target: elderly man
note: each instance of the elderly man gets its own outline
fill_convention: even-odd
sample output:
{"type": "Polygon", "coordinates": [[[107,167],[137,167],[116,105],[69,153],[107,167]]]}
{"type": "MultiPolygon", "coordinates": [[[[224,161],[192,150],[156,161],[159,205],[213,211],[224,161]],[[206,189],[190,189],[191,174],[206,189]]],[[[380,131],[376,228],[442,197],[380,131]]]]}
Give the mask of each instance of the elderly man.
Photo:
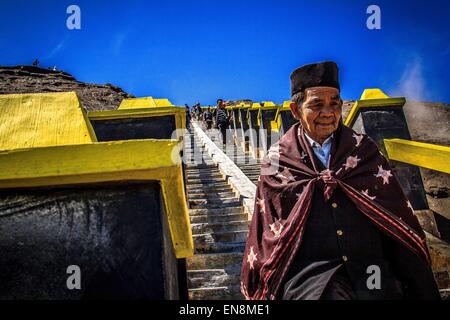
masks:
{"type": "Polygon", "coordinates": [[[342,124],[341,117],[342,107],[337,66],[333,61],[302,66],[291,74],[292,115],[299,121],[272,147],[263,162],[257,189],[255,208],[244,256],[241,277],[241,291],[247,299],[331,300],[374,299],[439,299],[439,294],[429,263],[429,255],[425,242],[425,235],[387,161],[380,152],[375,142],[365,135],[357,133],[342,124]]]}

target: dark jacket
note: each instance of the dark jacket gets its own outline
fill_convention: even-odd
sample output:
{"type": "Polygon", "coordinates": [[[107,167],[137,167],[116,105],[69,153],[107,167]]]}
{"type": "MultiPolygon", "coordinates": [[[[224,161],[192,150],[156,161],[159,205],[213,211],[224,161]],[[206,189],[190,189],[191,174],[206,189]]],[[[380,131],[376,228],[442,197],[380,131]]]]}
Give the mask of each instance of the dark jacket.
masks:
{"type": "Polygon", "coordinates": [[[314,191],[311,211],[305,229],[302,248],[298,252],[286,278],[284,288],[280,293],[284,299],[319,299],[328,282],[339,269],[344,270],[349,280],[357,299],[367,300],[378,299],[440,299],[439,292],[428,264],[395,241],[379,231],[371,221],[361,213],[342,191],[337,189],[327,203],[323,199],[323,188],[317,186],[314,191]],[[368,278],[374,273],[370,266],[380,267],[380,289],[369,289],[367,285],[368,278]]]}
{"type": "Polygon", "coordinates": [[[208,122],[212,122],[213,121],[213,117],[212,112],[208,111],[205,111],[203,115],[204,121],[208,122]]]}
{"type": "Polygon", "coordinates": [[[228,114],[226,110],[221,108],[217,108],[219,109],[216,109],[216,124],[217,126],[221,126],[223,128],[227,128],[229,124],[229,118],[228,114]]]}

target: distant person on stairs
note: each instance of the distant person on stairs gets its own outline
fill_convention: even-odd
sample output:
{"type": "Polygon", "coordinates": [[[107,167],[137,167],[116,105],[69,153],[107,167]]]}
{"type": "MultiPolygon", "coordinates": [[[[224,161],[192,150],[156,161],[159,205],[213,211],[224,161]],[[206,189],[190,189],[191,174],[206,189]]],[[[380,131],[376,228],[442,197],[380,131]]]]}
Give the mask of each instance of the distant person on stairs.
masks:
{"type": "Polygon", "coordinates": [[[202,120],[202,116],[203,110],[201,108],[200,103],[198,103],[195,105],[195,109],[196,119],[197,121],[201,121],[202,120]]]}
{"type": "Polygon", "coordinates": [[[191,116],[190,109],[188,105],[189,104],[185,104],[186,120],[186,127],[187,131],[191,132],[190,131],[190,126],[191,116]]]}
{"type": "Polygon", "coordinates": [[[222,144],[225,145],[227,141],[226,136],[226,132],[229,126],[229,116],[224,106],[223,100],[218,98],[217,102],[216,117],[215,116],[216,122],[216,128],[219,129],[222,139],[222,144]]]}
{"type": "Polygon", "coordinates": [[[206,125],[206,129],[209,130],[212,128],[213,119],[213,115],[209,106],[207,110],[203,115],[203,118],[206,125]]]}

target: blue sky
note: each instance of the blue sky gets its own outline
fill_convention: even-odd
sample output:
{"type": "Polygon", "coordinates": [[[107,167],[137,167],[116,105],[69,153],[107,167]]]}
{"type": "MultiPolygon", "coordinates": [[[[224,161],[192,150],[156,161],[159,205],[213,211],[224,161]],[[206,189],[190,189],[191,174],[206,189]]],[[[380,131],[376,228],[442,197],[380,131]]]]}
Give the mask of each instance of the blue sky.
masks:
{"type": "Polygon", "coordinates": [[[344,99],[357,99],[365,87],[379,87],[392,96],[404,95],[411,100],[418,100],[450,102],[449,78],[450,70],[450,1],[444,1],[286,1],[239,0],[155,1],[95,1],[63,0],[47,1],[1,0],[0,5],[0,65],[30,64],[37,57],[45,67],[54,65],[74,75],[78,80],[94,83],[112,83],[137,96],[167,97],[177,104],[191,103],[213,104],[217,98],[282,101],[289,98],[289,73],[302,64],[331,59],[339,63],[342,95],[344,99]],[[381,30],[366,29],[366,9],[373,3],[381,8],[381,30]],[[66,29],[67,7],[76,3],[81,9],[81,30],[66,29]]]}

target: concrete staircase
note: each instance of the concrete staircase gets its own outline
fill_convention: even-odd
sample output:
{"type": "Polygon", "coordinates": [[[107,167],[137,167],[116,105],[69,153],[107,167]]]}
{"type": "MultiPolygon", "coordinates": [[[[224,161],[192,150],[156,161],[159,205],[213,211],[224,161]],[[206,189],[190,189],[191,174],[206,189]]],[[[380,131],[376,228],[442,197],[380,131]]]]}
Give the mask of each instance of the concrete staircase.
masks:
{"type": "Polygon", "coordinates": [[[247,237],[248,229],[247,217],[239,200],[235,195],[212,160],[204,151],[197,137],[192,133],[185,137],[185,148],[184,153],[187,160],[186,171],[186,184],[190,217],[195,248],[195,255],[187,260],[187,264],[189,299],[194,300],[209,300],[222,299],[226,300],[243,299],[240,289],[240,274],[244,248],[247,237]]]}
{"type": "Polygon", "coordinates": [[[225,151],[220,143],[216,142],[216,145],[229,157],[254,184],[257,184],[260,173],[260,160],[253,157],[249,151],[244,151],[241,145],[238,145],[234,143],[230,143],[226,146],[225,151]]]}

